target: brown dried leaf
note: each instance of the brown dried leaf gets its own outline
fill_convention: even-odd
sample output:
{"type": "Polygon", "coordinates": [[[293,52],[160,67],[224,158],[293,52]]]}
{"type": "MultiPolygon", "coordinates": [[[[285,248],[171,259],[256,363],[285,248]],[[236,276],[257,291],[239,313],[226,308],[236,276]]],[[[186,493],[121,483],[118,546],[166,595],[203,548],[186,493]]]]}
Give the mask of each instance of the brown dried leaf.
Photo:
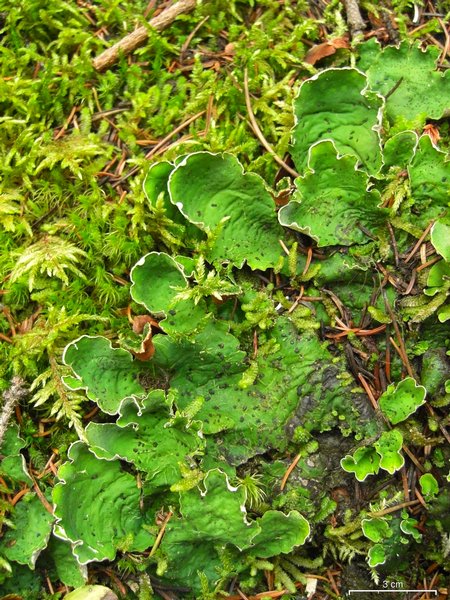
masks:
{"type": "Polygon", "coordinates": [[[304,61],[312,65],[313,65],[320,60],[326,57],[333,55],[338,49],[342,48],[349,49],[349,43],[348,39],[344,38],[336,38],[312,47],[308,52],[304,61]]]}
{"type": "Polygon", "coordinates": [[[439,129],[433,124],[428,124],[424,126],[423,130],[424,134],[428,135],[434,145],[437,145],[439,141],[441,138],[439,131],[439,129]]]}
{"type": "Polygon", "coordinates": [[[148,327],[148,332],[141,344],[141,346],[138,352],[133,352],[133,354],[137,359],[141,361],[145,361],[150,360],[153,356],[155,352],[155,348],[152,339],[152,335],[153,337],[151,326],[148,327]]]}
{"type": "Polygon", "coordinates": [[[132,325],[133,332],[137,334],[141,334],[147,326],[147,333],[145,337],[141,342],[141,346],[138,352],[133,352],[133,354],[139,361],[146,361],[151,359],[156,351],[152,340],[154,328],[160,329],[158,322],[149,315],[138,315],[134,317],[133,316],[132,325]]]}
{"type": "Polygon", "coordinates": [[[139,334],[143,332],[144,328],[147,323],[152,327],[150,328],[156,328],[160,329],[159,324],[155,319],[148,315],[135,315],[132,320],[132,326],[133,332],[139,334]]]}
{"type": "Polygon", "coordinates": [[[235,52],[235,44],[231,42],[229,43],[227,43],[223,51],[223,55],[234,56],[235,52]]]}
{"type": "Polygon", "coordinates": [[[42,309],[39,307],[33,314],[23,320],[21,323],[17,324],[17,333],[20,334],[25,334],[31,331],[35,322],[40,314],[42,309]]]}

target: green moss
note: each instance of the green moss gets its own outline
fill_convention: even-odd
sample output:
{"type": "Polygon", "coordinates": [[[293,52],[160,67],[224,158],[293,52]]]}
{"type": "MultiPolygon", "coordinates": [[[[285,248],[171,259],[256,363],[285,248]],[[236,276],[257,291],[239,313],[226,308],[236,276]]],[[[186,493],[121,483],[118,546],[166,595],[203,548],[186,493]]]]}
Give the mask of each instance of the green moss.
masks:
{"type": "MultiPolygon", "coordinates": [[[[133,511],[143,511],[156,536],[155,512],[173,510],[173,531],[186,531],[179,510],[188,496],[201,505],[205,474],[217,468],[247,492],[246,505],[251,522],[272,523],[260,546],[266,546],[285,516],[273,518],[273,509],[299,511],[317,526],[300,557],[291,552],[264,561],[239,554],[231,541],[186,558],[189,574],[215,555],[196,584],[207,599],[227,589],[232,578],[249,594],[266,589],[263,569],[273,570],[276,586],[293,589],[310,555],[317,554],[324,525],[341,519],[353,525],[339,537],[342,553],[333,546],[325,561],[367,555],[369,545],[359,539],[357,510],[343,518],[344,507],[330,498],[331,487],[349,480],[337,463],[347,453],[358,453],[357,441],[381,449],[384,428],[359,385],[358,372],[380,393],[386,386],[378,376],[390,351],[391,381],[400,382],[405,366],[384,340],[395,339],[384,291],[398,323],[410,321],[402,334],[416,377],[426,388],[433,416],[420,409],[398,428],[419,459],[443,483],[448,454],[441,431],[446,406],[444,358],[449,345],[444,326],[448,288],[441,263],[419,271],[411,295],[402,295],[420,259],[402,262],[432,217],[440,216],[447,203],[445,156],[423,138],[416,153],[417,133],[400,131],[408,124],[419,132],[425,115],[401,114],[406,91],[426,81],[445,89],[449,78],[433,68],[437,50],[389,49],[382,56],[372,41],[360,49],[359,67],[366,66],[376,90],[385,93],[378,64],[395,80],[398,60],[418,62],[426,67],[403,72],[404,84],[388,98],[387,115],[393,120],[390,139],[387,119],[379,133],[372,129],[381,100],[370,91],[363,98],[373,103],[368,132],[360,122],[358,130],[372,149],[361,156],[366,172],[349,157],[339,161],[317,146],[313,158],[326,156],[330,169],[349,163],[359,193],[372,201],[342,231],[333,206],[311,201],[312,194],[327,192],[336,175],[324,174],[323,160],[297,189],[304,191],[312,181],[307,201],[298,196],[300,233],[280,228],[273,199],[282,191],[292,202],[292,185],[252,131],[243,89],[246,68],[251,106],[262,133],[280,157],[287,155],[294,119],[293,100],[300,82],[323,66],[347,66],[357,60],[344,48],[313,66],[305,62],[311,45],[345,35],[347,27],[343,4],[333,0],[324,8],[305,2],[204,1],[161,33],[149,31],[148,43],[104,73],[95,72],[90,59],[146,21],[147,0],[83,3],[0,0],[0,86],[2,179],[0,186],[1,301],[0,390],[8,390],[13,375],[22,375],[31,391],[18,410],[26,460],[45,496],[55,484],[51,465],[65,461],[72,441],[85,438],[88,419],[96,421],[89,431],[106,431],[134,446],[132,457],[120,444],[101,449],[117,467],[116,453],[130,462],[122,474],[134,500],[133,511]],[[186,221],[167,193],[167,177],[180,156],[199,151],[234,154],[246,170],[264,177],[254,188],[273,232],[270,241],[259,215],[249,220],[249,205],[241,201],[240,238],[249,248],[238,254],[235,231],[211,217],[202,231],[195,225],[200,196],[196,193],[186,221]],[[149,363],[129,359],[115,382],[135,403],[116,425],[88,399],[101,396],[109,354],[102,354],[94,369],[85,354],[77,364],[92,379],[78,382],[62,359],[64,345],[81,336],[100,336],[127,352],[138,348],[153,327],[155,359],[149,363]],[[185,274],[173,294],[190,309],[167,317],[163,336],[154,323],[131,337],[128,319],[150,310],[156,318],[155,288],[165,269],[160,266],[155,286],[143,276],[140,293],[130,302],[131,268],[152,251],[171,256],[185,274]],[[153,430],[156,442],[178,438],[178,450],[162,470],[139,445],[153,430]],[[154,412],[147,406],[145,433],[137,424],[144,394],[154,388],[167,392],[171,387],[171,402],[154,412]],[[143,185],[147,172],[161,157],[169,168],[154,198],[143,185]],[[324,435],[339,441],[334,467],[323,467],[324,435]],[[251,267],[273,267],[265,272],[232,265],[255,253],[251,267]],[[357,330],[375,327],[385,323],[387,330],[366,338],[357,330]],[[144,157],[167,135],[173,136],[149,161],[144,157]],[[281,491],[281,482],[296,454],[302,455],[281,491]],[[305,224],[322,229],[326,220],[327,230],[305,235],[305,224]],[[374,263],[388,271],[392,283],[384,282],[374,263]],[[174,129],[199,112],[197,119],[176,134],[174,129]],[[422,447],[434,446],[428,460],[422,460],[422,447]],[[400,268],[396,265],[392,234],[400,254],[400,268]],[[345,248],[323,245],[337,242],[354,244],[345,248]],[[310,218],[320,205],[324,218],[310,218]],[[305,269],[309,248],[313,249],[312,263],[305,269]],[[301,204],[311,202],[306,218],[301,204]],[[233,251],[231,264],[220,264],[233,251]],[[383,223],[391,220],[393,235],[383,223]]],[[[399,527],[397,544],[384,550],[387,568],[394,572],[397,548],[402,550],[401,568],[415,553],[443,565],[446,496],[427,499],[431,518],[424,520],[424,540],[403,544],[399,527]]],[[[3,592],[46,598],[41,570],[52,552],[52,543],[33,572],[20,567],[0,542],[1,583],[3,592]]],[[[152,556],[127,551],[136,543],[125,530],[107,550],[110,557],[119,548],[123,561],[162,577],[172,577],[163,544],[152,556]]],[[[436,120],[446,94],[415,94],[411,106],[423,101],[443,136],[442,148],[448,148],[448,127],[436,120]]],[[[412,11],[404,0],[391,4],[402,37],[406,37],[412,11]]],[[[14,538],[12,507],[1,501],[2,541],[14,538]]],[[[107,412],[127,411],[122,392],[105,399],[107,412]]],[[[335,114],[355,111],[337,111],[337,94],[325,85],[320,100],[322,108],[330,101],[335,114]]],[[[381,18],[389,9],[376,3],[363,3],[363,12],[381,18]]],[[[55,589],[65,582],[64,568],[47,572],[55,589]]],[[[435,236],[447,226],[442,221],[430,238],[442,256],[445,243],[435,236]]],[[[412,35],[441,31],[434,18],[412,35]]],[[[8,499],[20,490],[19,484],[9,477],[8,499]]],[[[361,73],[347,69],[348,80],[365,80],[361,73]]],[[[16,508],[19,517],[31,496],[27,493],[16,508]]],[[[72,581],[81,586],[80,572],[71,565],[72,581]]],[[[332,71],[314,81],[341,77],[342,72],[332,71]]],[[[337,146],[364,150],[342,138],[337,146]]],[[[314,119],[307,115],[297,127],[309,127],[314,119]]],[[[20,454],[14,456],[16,470],[23,468],[20,454]]],[[[71,562],[72,552],[67,544],[63,553],[71,562]]],[[[296,157],[298,170],[308,157],[296,157]]],[[[111,561],[111,569],[118,573],[119,561],[111,561]]],[[[381,511],[382,496],[374,492],[381,511]]]]}

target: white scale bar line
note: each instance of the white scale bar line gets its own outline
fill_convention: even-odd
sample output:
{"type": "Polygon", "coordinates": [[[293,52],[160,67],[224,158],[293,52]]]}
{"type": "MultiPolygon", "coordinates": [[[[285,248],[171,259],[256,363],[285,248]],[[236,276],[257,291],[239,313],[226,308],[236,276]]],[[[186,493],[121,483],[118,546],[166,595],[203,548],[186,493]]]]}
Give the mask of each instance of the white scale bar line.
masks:
{"type": "Polygon", "coordinates": [[[365,593],[369,592],[376,593],[415,593],[429,593],[433,594],[438,595],[438,590],[416,589],[415,590],[409,589],[398,589],[384,589],[376,590],[370,589],[352,590],[348,590],[348,594],[355,593],[365,593]]]}

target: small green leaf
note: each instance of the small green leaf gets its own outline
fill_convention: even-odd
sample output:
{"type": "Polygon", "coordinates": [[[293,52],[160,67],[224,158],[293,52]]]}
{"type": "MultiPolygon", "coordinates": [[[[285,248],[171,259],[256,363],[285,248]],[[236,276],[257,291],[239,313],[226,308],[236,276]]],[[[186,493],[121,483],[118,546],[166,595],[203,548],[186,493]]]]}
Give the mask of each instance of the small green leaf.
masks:
{"type": "Polygon", "coordinates": [[[252,555],[261,558],[267,558],[284,553],[286,554],[292,551],[296,546],[303,545],[310,532],[310,527],[307,520],[297,511],[292,511],[287,515],[275,510],[268,510],[264,514],[257,522],[261,530],[255,537],[252,542],[253,546],[248,552],[252,555]]]}
{"type": "Polygon", "coordinates": [[[133,268],[130,274],[132,284],[130,292],[133,299],[140,304],[144,305],[148,311],[156,315],[162,315],[166,316],[166,312],[172,307],[174,299],[179,290],[187,287],[187,281],[182,268],[172,257],[163,252],[151,252],[140,259],[133,268]]]}
{"type": "Polygon", "coordinates": [[[211,246],[206,253],[206,258],[211,262],[232,262],[240,269],[246,261],[250,268],[264,270],[277,265],[281,254],[279,240],[283,238],[284,232],[277,222],[274,202],[262,179],[254,174],[245,174],[242,166],[235,157],[227,154],[219,155],[203,152],[198,152],[187,156],[172,173],[169,180],[169,190],[171,200],[189,221],[210,235],[211,246]]]}
{"type": "Polygon", "coordinates": [[[417,384],[413,378],[407,377],[396,385],[394,384],[389,385],[387,389],[382,395],[379,400],[379,405],[382,412],[389,420],[394,425],[406,419],[418,409],[425,402],[426,390],[423,386],[417,384]]]}
{"type": "Polygon", "coordinates": [[[88,578],[87,568],[78,563],[73,553],[72,544],[71,544],[52,535],[47,551],[51,557],[59,580],[66,586],[75,587],[83,586],[88,578]]]}
{"type": "Polygon", "coordinates": [[[37,495],[33,493],[28,493],[24,497],[15,507],[12,520],[14,528],[8,529],[1,539],[0,546],[0,554],[9,560],[14,561],[34,569],[36,561],[40,553],[47,545],[50,535],[54,518],[46,509],[37,495]]]}
{"type": "Polygon", "coordinates": [[[168,558],[170,569],[166,575],[169,579],[186,584],[186,582],[195,589],[199,584],[197,573],[202,570],[213,584],[219,578],[218,569],[220,565],[216,549],[230,545],[241,550],[247,549],[252,545],[252,541],[260,531],[260,526],[255,522],[249,523],[246,518],[245,501],[245,493],[242,487],[232,487],[226,474],[216,468],[207,473],[203,483],[204,489],[195,488],[180,494],[180,518],[171,517],[167,525],[161,548],[168,558]]]}
{"type": "Polygon", "coordinates": [[[104,586],[98,585],[87,585],[78,588],[69,593],[64,596],[64,600],[118,600],[117,595],[113,591],[108,588],[104,586]]]}
{"type": "Polygon", "coordinates": [[[25,441],[19,435],[19,428],[15,423],[11,423],[6,430],[1,447],[1,454],[4,456],[0,462],[0,475],[9,479],[16,483],[25,482],[29,484],[33,482],[28,472],[25,458],[20,450],[26,446],[25,441]]]}
{"type": "Polygon", "coordinates": [[[443,323],[450,319],[450,305],[446,303],[446,305],[440,308],[438,312],[438,318],[439,322],[443,323]]]}
{"type": "Polygon", "coordinates": [[[386,220],[388,213],[385,209],[379,208],[380,196],[376,190],[368,190],[369,181],[366,173],[356,168],[356,159],[352,156],[337,156],[335,147],[332,142],[326,141],[314,145],[310,148],[308,170],[305,176],[296,180],[297,190],[293,200],[279,210],[279,219],[281,224],[313,237],[320,247],[338,244],[348,246],[355,244],[366,243],[369,239],[360,226],[373,231],[386,220]]]}
{"type": "Polygon", "coordinates": [[[182,541],[211,541],[223,544],[229,543],[241,550],[250,547],[255,536],[260,532],[260,528],[255,522],[251,523],[246,519],[245,502],[245,494],[242,487],[232,487],[225,473],[216,468],[208,472],[203,481],[203,491],[196,488],[180,495],[180,505],[181,519],[171,519],[167,526],[164,541],[164,547],[169,547],[182,541]]]}
{"type": "Polygon", "coordinates": [[[109,414],[114,414],[118,412],[121,403],[125,398],[134,397],[144,397],[145,391],[138,381],[139,374],[143,371],[142,363],[138,364],[127,350],[113,347],[108,339],[98,336],[94,337],[88,336],[82,336],[66,347],[63,356],[64,363],[71,367],[80,382],[79,389],[85,389],[88,397],[93,401],[105,412],[109,414]]]}
{"type": "Polygon", "coordinates": [[[434,497],[439,493],[439,488],[438,483],[434,476],[430,473],[425,473],[420,477],[419,481],[421,488],[422,493],[426,500],[432,499],[434,497]]]}
{"type": "Polygon", "coordinates": [[[404,465],[404,457],[400,452],[403,442],[403,436],[399,431],[394,429],[383,433],[377,442],[375,442],[374,446],[381,458],[380,463],[380,467],[392,474],[404,465]]]}
{"type": "Polygon", "coordinates": [[[365,536],[370,540],[376,543],[383,541],[383,540],[392,536],[392,532],[387,521],[382,518],[372,518],[368,519],[362,519],[362,529],[365,536]]]}
{"type": "Polygon", "coordinates": [[[384,103],[381,97],[369,90],[366,76],[358,70],[349,68],[335,69],[325,70],[302,83],[294,105],[296,124],[293,130],[292,156],[297,170],[302,174],[307,168],[309,147],[320,141],[332,140],[340,155],[351,155],[357,158],[368,171],[373,174],[377,173],[381,166],[381,155],[379,130],[381,126],[381,111],[384,103]]]}
{"type": "Polygon", "coordinates": [[[400,524],[400,528],[403,533],[410,535],[418,542],[422,540],[422,535],[417,528],[418,523],[416,519],[410,518],[404,518],[400,524]]]}
{"type": "Polygon", "coordinates": [[[418,135],[413,131],[401,131],[387,140],[384,146],[383,151],[384,166],[387,170],[390,167],[404,167],[408,165],[414,157],[418,143],[418,135]]]}
{"type": "Polygon", "coordinates": [[[340,462],[343,469],[348,472],[354,473],[358,481],[364,481],[368,475],[377,474],[379,470],[380,457],[377,453],[374,448],[370,446],[366,446],[357,449],[353,455],[346,455],[340,462]]]}
{"type": "Polygon", "coordinates": [[[54,530],[57,536],[74,544],[74,553],[81,565],[94,561],[113,560],[118,549],[142,552],[152,545],[155,537],[146,531],[144,519],[139,507],[140,493],[135,478],[130,474],[122,470],[120,462],[116,460],[107,461],[97,459],[82,442],[76,442],[69,449],[69,462],[64,463],[59,470],[60,481],[53,489],[53,500],[55,504],[55,515],[58,520],[54,530]]]}
{"type": "Polygon", "coordinates": [[[429,287],[424,290],[425,294],[429,296],[433,296],[443,290],[443,288],[450,286],[450,264],[443,260],[441,260],[433,265],[430,270],[427,280],[427,286],[429,287]]]}
{"type": "Polygon", "coordinates": [[[164,391],[155,389],[143,402],[142,408],[132,401],[124,403],[121,408],[121,414],[116,424],[108,423],[90,423],[86,430],[86,439],[97,457],[109,460],[119,458],[133,464],[140,470],[147,474],[146,481],[151,483],[151,487],[169,486],[181,479],[180,464],[196,455],[205,444],[196,430],[187,428],[185,422],[181,422],[176,426],[170,426],[169,417],[169,408],[165,402],[164,391]]]}
{"type": "Polygon", "coordinates": [[[368,564],[372,568],[384,563],[386,561],[386,557],[385,550],[382,544],[378,543],[369,549],[368,556],[368,564]]]}
{"type": "Polygon", "coordinates": [[[178,300],[178,296],[188,288],[187,278],[184,272],[183,266],[166,253],[151,252],[139,260],[133,268],[130,275],[132,281],[131,292],[132,299],[144,306],[150,312],[156,316],[164,316],[165,320],[161,321],[161,325],[167,333],[172,331],[178,334],[185,332],[189,333],[196,329],[206,316],[206,310],[203,300],[196,304],[192,299],[178,300]]]}
{"type": "Polygon", "coordinates": [[[435,348],[430,348],[425,351],[422,358],[421,380],[421,384],[426,388],[427,392],[430,396],[435,396],[439,395],[445,386],[445,382],[450,375],[450,367],[445,348],[439,347],[435,348]]]}
{"type": "Polygon", "coordinates": [[[368,306],[367,310],[373,319],[380,323],[387,324],[392,322],[392,320],[389,315],[388,315],[382,310],[374,306],[368,306]]]}
{"type": "Polygon", "coordinates": [[[430,233],[431,237],[431,242],[438,253],[443,257],[445,261],[450,262],[450,226],[442,220],[438,220],[433,226],[430,233]]]}
{"type": "Polygon", "coordinates": [[[446,160],[446,154],[435,147],[428,135],[424,135],[420,138],[416,154],[407,169],[409,174],[411,190],[412,206],[405,205],[404,212],[405,221],[413,221],[415,226],[421,229],[425,229],[431,221],[440,217],[448,208],[450,197],[449,191],[450,175],[450,161],[446,160]]]}
{"type": "Polygon", "coordinates": [[[162,198],[167,217],[177,222],[184,221],[179,210],[170,202],[168,190],[168,183],[169,177],[175,166],[171,163],[167,161],[160,161],[150,166],[144,181],[144,190],[151,206],[155,208],[159,198],[162,198]]]}
{"type": "Polygon", "coordinates": [[[382,50],[376,40],[373,39],[359,46],[360,58],[356,66],[366,73],[371,87],[386,97],[386,114],[390,121],[416,127],[423,125],[426,119],[440,119],[444,113],[450,106],[450,77],[448,72],[442,73],[436,70],[436,64],[441,51],[435,46],[429,46],[424,52],[416,45],[411,45],[406,41],[401,44],[399,48],[390,45],[382,50]]]}

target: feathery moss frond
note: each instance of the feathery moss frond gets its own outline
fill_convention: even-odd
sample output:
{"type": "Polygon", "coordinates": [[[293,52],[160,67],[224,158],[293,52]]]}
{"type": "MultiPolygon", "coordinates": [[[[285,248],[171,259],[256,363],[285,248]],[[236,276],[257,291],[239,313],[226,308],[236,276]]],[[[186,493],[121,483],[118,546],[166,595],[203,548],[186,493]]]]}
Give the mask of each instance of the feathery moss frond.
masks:
{"type": "Polygon", "coordinates": [[[25,276],[28,276],[28,287],[31,292],[34,288],[37,275],[44,275],[48,277],[55,277],[61,280],[67,285],[69,284],[69,279],[67,271],[73,275],[85,279],[85,275],[73,264],[79,262],[81,257],[88,256],[85,252],[71,243],[55,236],[45,236],[39,241],[22,251],[11,273],[10,282],[13,283],[25,276]]]}

